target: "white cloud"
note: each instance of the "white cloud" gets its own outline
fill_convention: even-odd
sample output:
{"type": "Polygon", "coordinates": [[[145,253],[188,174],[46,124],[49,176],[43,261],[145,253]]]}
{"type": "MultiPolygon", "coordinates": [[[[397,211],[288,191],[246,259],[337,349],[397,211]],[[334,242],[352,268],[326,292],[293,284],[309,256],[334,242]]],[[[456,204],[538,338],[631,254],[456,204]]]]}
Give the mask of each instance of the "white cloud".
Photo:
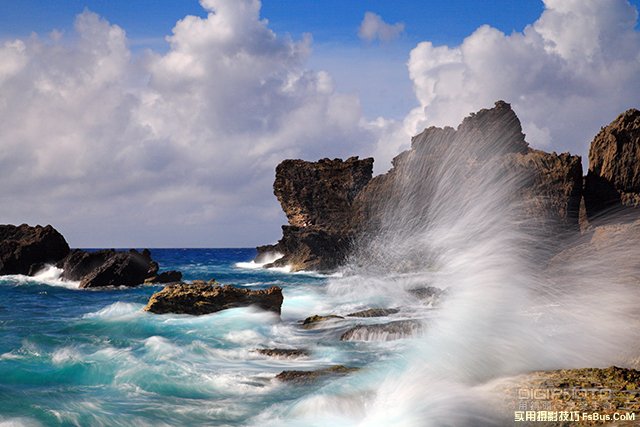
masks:
{"type": "Polygon", "coordinates": [[[74,34],[43,39],[35,37],[7,42],[0,46],[0,150],[2,222],[52,223],[60,228],[73,245],[247,245],[276,239],[284,218],[271,190],[275,166],[284,158],[299,157],[310,159],[368,153],[375,138],[374,129],[366,128],[357,97],[336,93],[328,74],[304,69],[311,43],[309,37],[298,41],[275,35],[259,17],[259,1],[202,0],[209,14],[206,18],[188,16],[178,22],[167,40],[170,46],[165,54],[148,52],[141,56],[131,55],[124,30],[87,11],[77,16],[74,34]]]}
{"type": "Polygon", "coordinates": [[[391,41],[399,37],[403,32],[405,27],[404,24],[399,22],[394,24],[385,23],[380,16],[372,12],[366,12],[359,28],[358,34],[361,39],[367,41],[373,41],[377,39],[383,42],[391,41]]]}
{"type": "Polygon", "coordinates": [[[638,13],[626,0],[545,0],[545,10],[538,20],[520,32],[507,35],[489,26],[482,26],[456,47],[434,46],[429,42],[422,42],[412,50],[408,65],[420,106],[410,113],[404,122],[409,133],[418,132],[428,125],[455,125],[470,112],[492,105],[495,100],[503,99],[511,103],[522,122],[528,141],[534,146],[586,155],[589,142],[598,130],[627,108],[640,106],[640,35],[635,29],[638,13]]]}

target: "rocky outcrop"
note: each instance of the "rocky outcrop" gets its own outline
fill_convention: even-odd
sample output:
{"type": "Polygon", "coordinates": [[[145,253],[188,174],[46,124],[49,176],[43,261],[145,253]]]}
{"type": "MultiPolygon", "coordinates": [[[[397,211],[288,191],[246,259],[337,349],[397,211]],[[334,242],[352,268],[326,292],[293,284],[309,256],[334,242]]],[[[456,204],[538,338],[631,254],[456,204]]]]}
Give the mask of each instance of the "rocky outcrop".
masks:
{"type": "Polygon", "coordinates": [[[270,357],[283,359],[302,358],[307,357],[311,354],[309,350],[303,349],[295,349],[273,348],[266,348],[262,349],[256,349],[255,351],[260,354],[266,356],[270,357]]]}
{"type": "Polygon", "coordinates": [[[599,132],[591,143],[589,154],[589,168],[585,181],[584,197],[587,215],[592,218],[607,210],[628,207],[637,207],[640,203],[640,110],[630,109],[619,116],[611,123],[599,132]]]}
{"type": "Polygon", "coordinates": [[[481,110],[464,119],[457,129],[431,127],[412,138],[411,148],[396,157],[389,172],[371,179],[372,159],[324,160],[313,162],[286,160],[277,167],[274,191],[290,223],[283,227],[283,237],[277,245],[258,247],[258,258],[269,252],[279,252],[285,256],[268,266],[291,266],[293,270],[333,270],[345,261],[355,240],[363,247],[367,247],[366,239],[395,226],[394,221],[423,217],[433,197],[445,187],[454,192],[456,187],[471,194],[486,190],[473,178],[481,175],[484,168],[495,168],[519,178],[514,186],[521,200],[522,217],[532,219],[528,223],[532,229],[544,229],[547,234],[568,230],[578,230],[579,207],[582,195],[582,169],[580,157],[567,154],[548,153],[529,148],[519,120],[509,104],[499,100],[493,108],[481,110]]]}
{"type": "Polygon", "coordinates": [[[309,162],[301,160],[285,160],[277,167],[274,191],[288,219],[289,225],[283,227],[283,238],[275,245],[258,247],[258,260],[268,253],[279,253],[285,256],[266,266],[289,266],[293,271],[304,270],[329,271],[334,269],[344,260],[353,236],[352,221],[352,205],[355,198],[372,177],[373,158],[360,160],[355,156],[344,161],[337,159],[323,159],[317,162],[309,162]]]}
{"type": "Polygon", "coordinates": [[[67,257],[58,263],[59,267],[63,269],[62,279],[80,282],[80,288],[90,288],[110,286],[133,286],[140,285],[150,278],[157,277],[158,264],[151,259],[150,251],[146,249],[141,253],[133,249],[127,252],[111,250],[102,250],[91,252],[75,249],[67,257]]]}
{"type": "Polygon", "coordinates": [[[202,281],[195,281],[191,284],[179,283],[165,286],[162,290],[153,294],[143,310],[158,314],[170,313],[198,315],[208,314],[231,308],[255,306],[265,310],[280,314],[283,298],[281,288],[275,286],[264,290],[249,290],[228,285],[220,286],[213,281],[206,283],[202,281]]]}
{"type": "Polygon", "coordinates": [[[384,308],[371,308],[364,310],[347,314],[347,317],[360,317],[364,318],[377,317],[385,317],[397,313],[401,310],[393,308],[386,309],[384,308]]]}
{"type": "Polygon", "coordinates": [[[421,332],[423,328],[423,324],[419,321],[415,320],[403,320],[380,324],[367,324],[357,325],[344,332],[341,337],[341,341],[390,341],[415,336],[421,332]]]}
{"type": "Polygon", "coordinates": [[[327,368],[311,371],[302,371],[296,370],[284,371],[278,374],[275,378],[280,381],[297,385],[306,385],[317,381],[323,378],[330,377],[343,376],[357,371],[358,368],[347,367],[342,365],[338,365],[327,368]]]}
{"type": "Polygon", "coordinates": [[[19,226],[9,225],[0,225],[0,275],[13,274],[34,274],[46,264],[54,264],[67,255],[70,249],[64,237],[50,225],[44,226],[30,226],[25,223],[19,226]]]}
{"type": "Polygon", "coordinates": [[[307,329],[312,329],[318,326],[322,323],[332,320],[339,320],[344,318],[342,316],[332,315],[314,315],[304,319],[302,323],[302,328],[307,329]]]}
{"type": "Polygon", "coordinates": [[[176,283],[182,281],[182,273],[179,271],[172,270],[168,271],[162,272],[156,275],[149,277],[145,279],[144,283],[151,284],[163,284],[176,283]]]}

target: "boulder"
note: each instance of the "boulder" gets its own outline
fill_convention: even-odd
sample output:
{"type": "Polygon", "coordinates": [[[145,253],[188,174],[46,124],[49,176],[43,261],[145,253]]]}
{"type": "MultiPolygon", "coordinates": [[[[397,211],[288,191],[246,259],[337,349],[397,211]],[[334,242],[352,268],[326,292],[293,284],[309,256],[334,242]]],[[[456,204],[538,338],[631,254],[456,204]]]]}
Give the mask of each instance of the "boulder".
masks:
{"type": "Polygon", "coordinates": [[[310,329],[314,328],[319,325],[317,324],[331,320],[343,319],[343,317],[335,315],[314,315],[304,319],[301,326],[305,329],[310,329]]]}
{"type": "Polygon", "coordinates": [[[30,226],[25,223],[19,226],[9,225],[0,225],[0,275],[15,274],[34,274],[46,264],[55,264],[69,253],[70,249],[64,237],[50,225],[44,226],[30,226]]]}
{"type": "Polygon", "coordinates": [[[311,371],[290,370],[279,373],[275,378],[280,381],[299,385],[306,385],[327,377],[343,376],[354,372],[358,370],[358,368],[348,367],[341,365],[337,365],[328,368],[311,371]]]}
{"type": "Polygon", "coordinates": [[[228,285],[220,286],[214,283],[195,282],[191,284],[180,283],[165,286],[162,290],[153,294],[143,310],[158,314],[170,313],[200,315],[212,313],[226,309],[239,307],[256,306],[264,310],[280,314],[283,298],[281,288],[273,286],[269,289],[259,290],[249,290],[228,285]]]}
{"type": "Polygon", "coordinates": [[[401,310],[393,308],[386,309],[384,308],[372,308],[364,310],[348,314],[347,313],[347,317],[360,317],[364,318],[375,317],[385,317],[397,313],[401,310]]]}
{"type": "Polygon", "coordinates": [[[600,131],[592,141],[589,152],[589,167],[585,182],[584,195],[587,217],[594,218],[606,210],[630,207],[637,207],[640,203],[640,111],[636,109],[630,109],[617,117],[614,121],[600,131]]]}
{"type": "Polygon", "coordinates": [[[151,259],[150,251],[146,249],[141,253],[133,249],[129,251],[101,250],[92,252],[76,249],[71,252],[67,257],[59,262],[58,266],[63,269],[62,278],[66,280],[80,281],[80,288],[90,288],[110,286],[135,286],[144,283],[146,279],[157,276],[158,264],[151,259]]]}

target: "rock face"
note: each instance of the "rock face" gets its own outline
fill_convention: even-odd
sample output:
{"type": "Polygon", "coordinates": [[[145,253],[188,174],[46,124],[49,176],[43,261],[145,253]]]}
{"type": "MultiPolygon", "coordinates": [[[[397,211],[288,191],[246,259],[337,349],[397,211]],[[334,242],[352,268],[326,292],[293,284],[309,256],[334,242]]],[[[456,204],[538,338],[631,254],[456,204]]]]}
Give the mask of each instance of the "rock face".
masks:
{"type": "Polygon", "coordinates": [[[0,225],[0,275],[13,274],[32,274],[48,263],[54,264],[67,255],[70,250],[68,245],[63,236],[50,225],[43,227],[39,225],[33,227],[23,224],[19,226],[9,225],[0,225]]]}
{"type": "Polygon", "coordinates": [[[133,249],[127,252],[121,252],[113,250],[103,250],[92,252],[76,249],[71,252],[65,259],[59,262],[58,266],[63,269],[62,278],[66,280],[80,281],[80,288],[91,288],[109,286],[134,286],[142,284],[149,278],[156,277],[158,270],[158,264],[151,259],[150,251],[146,249],[141,253],[133,249]]]}
{"type": "Polygon", "coordinates": [[[269,252],[278,252],[285,255],[271,265],[278,266],[290,265],[295,270],[333,270],[344,262],[356,239],[361,244],[368,236],[378,234],[399,218],[422,218],[431,198],[442,188],[442,179],[447,179],[446,185],[471,193],[484,190],[469,177],[495,165],[505,172],[522,178],[516,187],[520,197],[523,217],[532,218],[531,227],[548,229],[546,233],[554,233],[558,230],[578,230],[578,217],[582,191],[582,169],[580,157],[566,154],[547,153],[529,148],[519,120],[509,104],[499,100],[493,108],[481,110],[464,119],[457,129],[431,127],[412,138],[411,148],[396,157],[389,172],[371,179],[372,159],[324,160],[315,163],[298,160],[286,160],[277,167],[274,191],[290,223],[283,227],[283,237],[277,245],[258,247],[258,258],[269,252]]]}
{"type": "Polygon", "coordinates": [[[589,153],[589,168],[585,181],[584,197],[587,214],[591,218],[608,209],[626,207],[637,207],[640,203],[640,110],[630,109],[616,118],[612,123],[601,129],[592,142],[589,153]]]}
{"type": "Polygon", "coordinates": [[[256,306],[264,310],[280,314],[283,300],[281,288],[273,286],[269,289],[253,291],[228,285],[222,286],[212,283],[206,283],[199,281],[191,284],[178,284],[168,285],[162,290],[153,294],[144,310],[159,314],[170,313],[199,315],[212,313],[230,308],[256,306]]]}
{"type": "Polygon", "coordinates": [[[355,156],[344,161],[337,159],[323,159],[317,162],[309,162],[301,160],[285,160],[277,167],[274,193],[281,204],[290,224],[283,227],[283,238],[275,245],[258,247],[258,260],[267,253],[282,253],[284,257],[267,266],[290,266],[294,271],[307,270],[328,271],[336,268],[344,259],[353,235],[352,222],[352,207],[354,199],[370,180],[372,175],[373,162],[371,158],[360,160],[355,156]]]}

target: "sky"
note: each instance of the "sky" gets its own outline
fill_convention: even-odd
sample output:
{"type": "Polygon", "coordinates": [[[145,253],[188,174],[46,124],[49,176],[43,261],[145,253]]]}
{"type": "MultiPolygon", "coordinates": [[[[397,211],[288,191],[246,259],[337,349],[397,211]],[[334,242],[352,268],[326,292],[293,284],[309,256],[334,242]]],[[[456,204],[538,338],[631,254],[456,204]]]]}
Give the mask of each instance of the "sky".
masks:
{"type": "Polygon", "coordinates": [[[528,142],[535,148],[586,156],[591,138],[622,111],[640,105],[640,38],[637,9],[639,0],[486,0],[429,1],[249,0],[155,1],[73,0],[54,2],[42,0],[0,0],[0,167],[4,173],[0,185],[0,223],[52,223],[74,247],[247,247],[276,241],[286,220],[272,192],[275,166],[286,157],[316,160],[324,157],[375,156],[375,173],[386,172],[393,157],[409,146],[411,137],[429,125],[457,125],[463,117],[500,99],[510,102],[521,120],[528,142]]]}

